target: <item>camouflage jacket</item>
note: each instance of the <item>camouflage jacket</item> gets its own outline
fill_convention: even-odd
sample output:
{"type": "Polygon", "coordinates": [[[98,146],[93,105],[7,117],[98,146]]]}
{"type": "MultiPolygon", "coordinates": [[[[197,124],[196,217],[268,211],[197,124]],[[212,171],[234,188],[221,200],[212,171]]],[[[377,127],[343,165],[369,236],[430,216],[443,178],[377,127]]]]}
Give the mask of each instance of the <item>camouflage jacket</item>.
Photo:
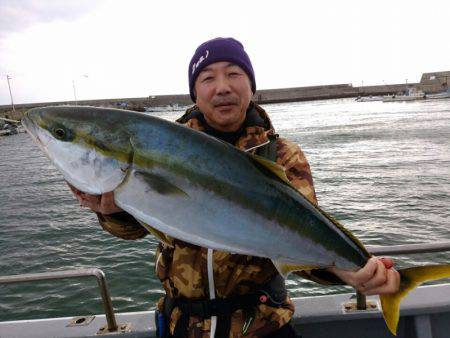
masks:
{"type": "MultiPolygon", "coordinates": [[[[182,298],[194,300],[209,299],[209,287],[207,265],[207,249],[168,237],[169,245],[160,243],[156,253],[156,272],[167,294],[173,298],[182,298]]],[[[270,259],[213,251],[213,275],[216,298],[220,298],[250,293],[272,278],[277,272],[270,259]]],[[[313,203],[317,203],[313,182],[308,162],[298,145],[283,138],[276,138],[276,162],[285,168],[287,176],[293,186],[313,203]]],[[[255,152],[257,147],[266,143],[275,132],[265,111],[257,105],[252,103],[247,112],[247,118],[239,137],[234,144],[239,149],[255,152]]],[[[263,337],[278,329],[290,320],[294,312],[294,306],[288,296],[283,305],[277,308],[262,304],[257,306],[254,320],[248,330],[247,337],[263,337]]],[[[116,214],[112,215],[99,215],[99,220],[104,229],[119,237],[126,239],[136,239],[144,236],[148,233],[135,221],[130,221],[130,215],[116,214]]],[[[177,122],[199,131],[205,131],[204,120],[195,105],[188,110],[177,122]]],[[[189,337],[209,337],[210,320],[190,316],[188,329],[189,337]]],[[[242,310],[237,310],[232,315],[230,337],[240,337],[245,319],[242,310]]],[[[181,314],[180,309],[174,308],[169,326],[172,333],[181,314]]],[[[303,277],[327,284],[327,276],[316,276],[310,273],[300,273],[303,277]]],[[[157,306],[162,311],[162,299],[157,306]]]]}

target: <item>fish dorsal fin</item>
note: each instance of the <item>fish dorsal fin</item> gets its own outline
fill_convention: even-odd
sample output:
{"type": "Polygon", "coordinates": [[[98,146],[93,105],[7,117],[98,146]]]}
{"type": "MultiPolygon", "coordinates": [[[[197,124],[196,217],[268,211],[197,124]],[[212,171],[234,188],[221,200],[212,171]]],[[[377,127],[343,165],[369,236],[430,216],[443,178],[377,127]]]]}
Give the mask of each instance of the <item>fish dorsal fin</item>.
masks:
{"type": "Polygon", "coordinates": [[[138,219],[137,219],[140,224],[150,233],[163,243],[168,246],[171,247],[173,247],[173,239],[167,235],[144,222],[138,219]]]}
{"type": "Polygon", "coordinates": [[[292,186],[289,180],[286,175],[285,168],[275,162],[269,160],[265,158],[258,155],[255,155],[249,154],[250,157],[265,168],[271,172],[279,178],[284,182],[291,186],[292,186]]]}
{"type": "MultiPolygon", "coordinates": [[[[347,229],[329,214],[316,205],[312,203],[294,187],[287,177],[284,167],[278,164],[263,157],[256,155],[250,155],[254,160],[279,178],[285,183],[294,189],[309,203],[328,219],[340,230],[354,242],[357,246],[360,249],[369,257],[372,255],[367,251],[362,243],[357,237],[353,235],[351,231],[347,229]]],[[[305,270],[304,268],[299,270],[305,270]]]]}
{"type": "Polygon", "coordinates": [[[366,257],[371,257],[372,255],[367,250],[362,243],[351,231],[346,228],[341,224],[333,217],[329,214],[316,205],[315,208],[327,218],[340,230],[354,242],[357,246],[360,249],[368,256],[366,257]]]}
{"type": "Polygon", "coordinates": [[[314,269],[321,268],[317,266],[298,265],[280,262],[272,260],[272,262],[280,274],[286,279],[288,275],[292,272],[297,271],[308,271],[314,269]]]}

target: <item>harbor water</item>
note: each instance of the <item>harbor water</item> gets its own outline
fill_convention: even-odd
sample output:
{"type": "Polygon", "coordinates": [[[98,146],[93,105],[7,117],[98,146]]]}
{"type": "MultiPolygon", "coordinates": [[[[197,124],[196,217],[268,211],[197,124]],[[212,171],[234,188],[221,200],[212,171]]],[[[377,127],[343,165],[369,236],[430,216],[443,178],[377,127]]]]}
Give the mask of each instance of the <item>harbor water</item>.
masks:
{"type": "MultiPolygon", "coordinates": [[[[438,100],[401,103],[364,102],[360,103],[347,99],[265,105],[279,134],[299,144],[309,160],[320,205],[368,245],[386,245],[420,243],[432,243],[450,240],[450,100],[438,100]]],[[[115,311],[122,312],[154,309],[156,300],[164,294],[154,271],[156,240],[150,236],[138,241],[127,241],[116,238],[101,229],[94,214],[80,206],[70,192],[61,175],[25,133],[0,138],[0,276],[64,270],[77,268],[98,267],[106,273],[115,311]]],[[[0,285],[0,321],[96,314],[102,312],[101,299],[95,279],[85,278],[6,285],[0,285]]],[[[324,286],[290,275],[287,284],[291,297],[349,292],[349,288],[324,286]]],[[[395,257],[397,266],[450,262],[450,253],[425,254],[395,257]]],[[[174,121],[182,112],[160,111],[152,114],[174,121]]]]}

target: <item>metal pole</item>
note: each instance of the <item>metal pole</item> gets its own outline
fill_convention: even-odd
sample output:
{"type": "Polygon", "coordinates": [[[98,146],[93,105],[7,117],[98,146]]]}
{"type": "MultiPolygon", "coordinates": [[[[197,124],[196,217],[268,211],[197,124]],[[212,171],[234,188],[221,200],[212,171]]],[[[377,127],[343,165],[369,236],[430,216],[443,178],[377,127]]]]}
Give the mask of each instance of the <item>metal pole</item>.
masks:
{"type": "Polygon", "coordinates": [[[389,246],[366,246],[366,249],[371,253],[377,255],[409,254],[422,253],[441,252],[450,251],[450,241],[445,242],[432,243],[414,244],[397,245],[389,246]]]}
{"type": "Polygon", "coordinates": [[[73,80],[72,79],[73,89],[75,101],[75,105],[77,105],[77,99],[76,92],[75,81],[73,80]]]}
{"type": "Polygon", "coordinates": [[[357,310],[366,310],[367,308],[366,296],[361,293],[357,291],[356,295],[357,297],[357,310]]]}
{"type": "Polygon", "coordinates": [[[58,279],[92,276],[96,277],[100,289],[108,327],[109,332],[117,331],[118,326],[115,317],[111,299],[108,289],[103,271],[97,268],[91,268],[89,269],[84,269],[60,271],[56,272],[39,273],[5,276],[0,276],[0,284],[4,284],[35,281],[58,279]]]}
{"type": "Polygon", "coordinates": [[[105,275],[102,270],[98,269],[91,269],[96,278],[101,291],[101,295],[103,302],[103,304],[108,325],[108,331],[116,331],[118,327],[117,323],[115,319],[113,307],[111,299],[107,285],[105,275]]]}
{"type": "Polygon", "coordinates": [[[13,100],[12,92],[11,90],[10,81],[8,81],[12,78],[8,75],[6,75],[7,80],[8,84],[9,91],[11,100],[11,104],[12,106],[13,112],[15,112],[15,108],[13,100]]]}

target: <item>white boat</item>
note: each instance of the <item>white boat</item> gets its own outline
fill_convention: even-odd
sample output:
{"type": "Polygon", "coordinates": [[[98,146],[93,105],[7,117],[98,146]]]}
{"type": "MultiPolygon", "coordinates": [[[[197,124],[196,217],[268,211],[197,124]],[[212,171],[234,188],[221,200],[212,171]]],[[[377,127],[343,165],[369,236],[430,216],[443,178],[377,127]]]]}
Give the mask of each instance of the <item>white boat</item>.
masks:
{"type": "Polygon", "coordinates": [[[404,95],[395,95],[387,96],[383,97],[382,101],[385,102],[407,101],[423,100],[427,98],[427,96],[423,91],[413,88],[408,88],[405,93],[404,95]]]}
{"type": "Polygon", "coordinates": [[[173,103],[175,104],[172,104],[164,106],[160,106],[144,107],[145,112],[165,112],[180,111],[185,109],[187,107],[181,106],[177,103],[173,103]]]}
{"type": "Polygon", "coordinates": [[[450,98],[450,89],[446,90],[448,91],[432,94],[427,94],[427,99],[441,99],[450,98]]]}
{"type": "Polygon", "coordinates": [[[360,102],[365,102],[382,101],[383,99],[383,97],[379,96],[369,96],[365,97],[359,97],[355,99],[355,101],[360,102]]]}

